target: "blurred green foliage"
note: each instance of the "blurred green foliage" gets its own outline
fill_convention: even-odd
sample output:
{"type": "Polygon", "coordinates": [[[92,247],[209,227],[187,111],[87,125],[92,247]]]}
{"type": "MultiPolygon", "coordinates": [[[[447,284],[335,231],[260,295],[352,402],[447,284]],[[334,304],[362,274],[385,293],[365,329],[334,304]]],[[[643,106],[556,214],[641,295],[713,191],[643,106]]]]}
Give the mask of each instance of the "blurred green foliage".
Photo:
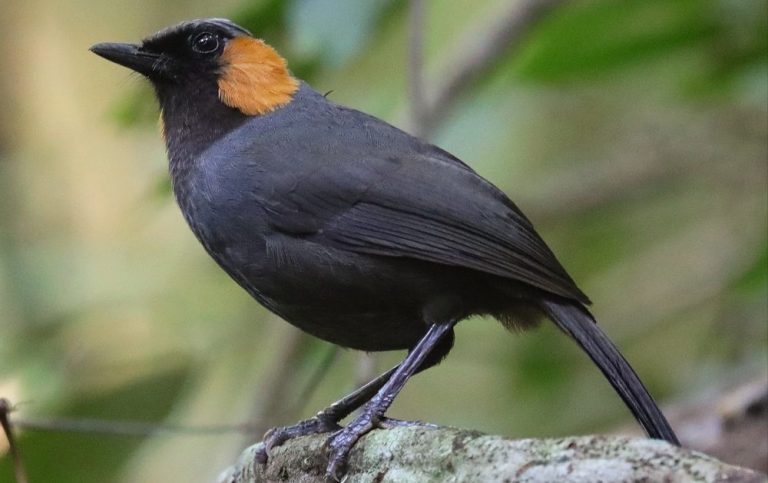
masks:
{"type": "Polygon", "coordinates": [[[518,68],[524,77],[538,81],[552,81],[606,74],[612,70],[651,57],[706,41],[716,40],[715,37],[724,33],[717,23],[712,1],[709,5],[699,0],[687,0],[672,2],[665,0],[624,0],[612,2],[594,2],[582,5],[574,4],[562,10],[543,23],[527,52],[520,56],[518,68]]]}
{"type": "MultiPolygon", "coordinates": [[[[48,2],[45,10],[14,1],[0,21],[3,33],[17,40],[0,50],[0,99],[9,103],[0,116],[0,395],[22,403],[15,418],[81,417],[200,424],[236,424],[260,415],[267,426],[308,416],[352,387],[358,358],[344,350],[318,389],[305,400],[299,395],[330,348],[320,341],[292,339],[292,329],[258,306],[210,262],[183,223],[169,193],[163,147],[156,131],[157,108],[145,83],[88,54],[87,46],[98,41],[137,39],[179,19],[203,16],[230,16],[279,48],[297,75],[334,99],[406,127],[408,108],[406,75],[407,1],[293,0],[229,1],[226,7],[185,0],[166,6],[140,2],[132,6],[81,0],[72,5],[48,2]],[[283,390],[285,399],[277,409],[268,407],[269,395],[283,390]]],[[[568,2],[541,21],[462,96],[432,138],[506,190],[528,214],[593,301],[599,319],[662,402],[687,400],[765,370],[768,275],[768,152],[768,14],[764,0],[585,0],[568,2]]],[[[392,415],[516,436],[542,436],[606,430],[629,419],[623,405],[577,348],[548,324],[530,333],[508,335],[492,321],[472,320],[459,325],[454,353],[439,367],[415,379],[396,402],[392,415]]],[[[20,443],[32,481],[210,481],[254,437],[245,435],[128,437],[22,431],[20,443]]],[[[429,1],[425,34],[427,93],[456,61],[455,52],[483,33],[508,2],[485,0],[429,1]]],[[[11,481],[10,464],[5,453],[0,459],[0,481],[11,481]]],[[[403,354],[383,354],[375,364],[383,371],[403,354]]]]}

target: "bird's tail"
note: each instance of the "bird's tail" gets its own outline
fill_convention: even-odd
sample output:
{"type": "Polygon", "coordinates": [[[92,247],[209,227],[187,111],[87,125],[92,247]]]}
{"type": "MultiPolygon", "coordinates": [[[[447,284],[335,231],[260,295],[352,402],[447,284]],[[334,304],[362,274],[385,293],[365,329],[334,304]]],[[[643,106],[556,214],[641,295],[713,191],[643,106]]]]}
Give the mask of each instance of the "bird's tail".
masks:
{"type": "Polygon", "coordinates": [[[651,438],[665,440],[677,446],[680,444],[672,428],[635,372],[615,346],[601,330],[587,310],[582,307],[567,303],[561,303],[549,300],[543,302],[543,308],[557,326],[574,339],[600,369],[623,400],[639,423],[651,438]]]}

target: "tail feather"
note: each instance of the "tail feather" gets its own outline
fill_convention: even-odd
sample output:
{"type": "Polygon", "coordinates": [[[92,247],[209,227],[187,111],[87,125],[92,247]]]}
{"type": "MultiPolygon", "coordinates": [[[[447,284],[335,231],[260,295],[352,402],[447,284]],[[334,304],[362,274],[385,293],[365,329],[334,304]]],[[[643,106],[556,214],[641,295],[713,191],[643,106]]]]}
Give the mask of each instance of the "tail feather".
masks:
{"type": "Polygon", "coordinates": [[[636,419],[651,438],[665,440],[674,445],[680,444],[672,428],[635,372],[611,341],[600,329],[585,308],[569,303],[561,303],[553,301],[544,301],[543,308],[557,326],[576,341],[600,369],[628,407],[636,419]]]}

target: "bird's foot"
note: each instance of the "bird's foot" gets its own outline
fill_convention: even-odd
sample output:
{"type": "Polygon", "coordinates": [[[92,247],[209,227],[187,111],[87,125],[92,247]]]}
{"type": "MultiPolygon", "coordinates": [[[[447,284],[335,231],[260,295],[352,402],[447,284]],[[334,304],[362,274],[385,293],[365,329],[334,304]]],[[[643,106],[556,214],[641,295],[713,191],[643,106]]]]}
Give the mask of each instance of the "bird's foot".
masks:
{"type": "Polygon", "coordinates": [[[272,449],[283,444],[287,441],[302,436],[337,431],[341,428],[334,419],[329,418],[322,413],[320,413],[314,417],[300,422],[291,426],[271,428],[264,436],[263,441],[263,446],[256,455],[257,461],[262,464],[267,464],[268,456],[272,449]]]}
{"type": "Polygon", "coordinates": [[[326,480],[339,482],[344,473],[349,453],[356,442],[363,436],[375,428],[388,429],[399,427],[416,427],[437,428],[433,424],[416,421],[399,420],[382,416],[375,404],[370,404],[363,408],[361,414],[352,421],[344,428],[338,431],[330,437],[327,443],[329,450],[329,461],[326,471],[326,480]]]}
{"type": "Polygon", "coordinates": [[[373,429],[379,427],[382,417],[377,410],[376,406],[369,403],[363,409],[360,414],[345,427],[333,434],[326,443],[329,448],[329,461],[326,470],[326,481],[338,482],[345,473],[348,456],[351,449],[359,439],[373,429]]]}

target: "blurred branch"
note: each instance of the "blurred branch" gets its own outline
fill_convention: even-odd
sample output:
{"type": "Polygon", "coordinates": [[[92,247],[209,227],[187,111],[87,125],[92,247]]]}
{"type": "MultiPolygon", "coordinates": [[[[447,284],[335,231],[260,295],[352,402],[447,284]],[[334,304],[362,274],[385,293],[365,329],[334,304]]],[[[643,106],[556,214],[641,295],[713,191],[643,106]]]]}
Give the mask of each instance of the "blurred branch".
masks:
{"type": "Polygon", "coordinates": [[[303,406],[335,359],[338,351],[336,347],[332,347],[316,367],[305,386],[300,391],[300,396],[296,404],[292,405],[286,410],[283,405],[284,401],[289,399],[286,394],[291,384],[285,383],[293,377],[301,360],[301,348],[307,336],[300,331],[290,330],[282,343],[283,349],[274,361],[266,379],[265,386],[270,388],[258,405],[251,422],[233,425],[221,425],[199,426],[165,424],[152,422],[126,421],[86,418],[39,418],[17,419],[11,422],[7,415],[11,410],[11,404],[5,399],[0,399],[0,421],[9,440],[12,454],[15,448],[11,431],[14,427],[29,430],[53,432],[88,433],[108,435],[141,437],[160,434],[183,435],[216,435],[236,433],[247,435],[249,443],[254,435],[259,436],[267,430],[271,420],[278,417],[292,418],[302,410],[303,406]]]}
{"type": "Polygon", "coordinates": [[[323,378],[335,361],[339,353],[339,347],[334,345],[329,345],[325,355],[316,366],[314,371],[310,375],[305,385],[300,392],[292,409],[292,414],[300,414],[323,378]]]}
{"type": "MultiPolygon", "coordinates": [[[[751,470],[728,465],[706,455],[659,441],[612,436],[591,436],[542,439],[513,440],[472,431],[444,427],[432,429],[411,427],[373,431],[358,442],[351,452],[346,480],[353,481],[520,481],[536,482],[601,480],[606,481],[693,481],[712,482],[721,481],[762,482],[765,476],[751,470]]],[[[244,450],[237,464],[220,475],[219,483],[249,483],[267,481],[323,482],[327,460],[326,435],[321,434],[292,440],[272,450],[267,465],[258,464],[254,456],[261,446],[256,445],[244,450]]]]}
{"type": "MultiPolygon", "coordinates": [[[[259,387],[256,406],[250,420],[253,433],[260,435],[276,424],[298,418],[306,403],[334,362],[339,350],[337,346],[332,346],[312,371],[302,388],[297,389],[297,376],[302,373],[306,348],[312,337],[280,321],[284,336],[278,343],[279,348],[259,387]],[[286,401],[296,400],[296,404],[286,404],[286,401]]],[[[250,438],[246,443],[251,443],[250,438]]]]}
{"type": "Polygon", "coordinates": [[[378,375],[377,364],[378,358],[376,354],[372,353],[360,352],[357,357],[356,372],[355,376],[356,380],[356,386],[361,387],[373,380],[378,375]]]}
{"type": "Polygon", "coordinates": [[[4,398],[0,398],[0,424],[8,442],[11,458],[13,465],[16,483],[27,483],[28,479],[27,475],[16,440],[15,439],[9,415],[13,408],[10,402],[4,398]]]}
{"type": "MultiPolygon", "coordinates": [[[[462,42],[463,47],[449,64],[449,68],[439,77],[440,81],[434,89],[423,110],[419,114],[421,134],[427,136],[442,123],[464,92],[469,87],[493,66],[499,58],[510,53],[511,49],[520,45],[522,39],[539,20],[568,0],[522,0],[509,2],[509,7],[489,26],[483,26],[484,35],[474,33],[462,42]]],[[[415,24],[418,17],[417,12],[412,12],[411,24],[415,24]]],[[[413,42],[413,30],[410,41],[413,42]]]]}
{"type": "Polygon", "coordinates": [[[177,425],[132,421],[124,421],[84,418],[53,418],[51,419],[17,419],[12,422],[13,427],[29,430],[34,430],[52,432],[79,433],[88,433],[121,436],[133,436],[140,437],[161,434],[188,435],[217,435],[233,433],[256,434],[256,428],[252,424],[197,426],[177,425]]]}
{"type": "Polygon", "coordinates": [[[263,433],[277,421],[291,417],[290,410],[284,403],[288,399],[291,383],[300,372],[303,348],[309,337],[304,333],[285,324],[284,338],[278,343],[279,348],[270,366],[266,371],[266,375],[260,385],[257,397],[257,403],[251,418],[257,434],[263,433]]]}

